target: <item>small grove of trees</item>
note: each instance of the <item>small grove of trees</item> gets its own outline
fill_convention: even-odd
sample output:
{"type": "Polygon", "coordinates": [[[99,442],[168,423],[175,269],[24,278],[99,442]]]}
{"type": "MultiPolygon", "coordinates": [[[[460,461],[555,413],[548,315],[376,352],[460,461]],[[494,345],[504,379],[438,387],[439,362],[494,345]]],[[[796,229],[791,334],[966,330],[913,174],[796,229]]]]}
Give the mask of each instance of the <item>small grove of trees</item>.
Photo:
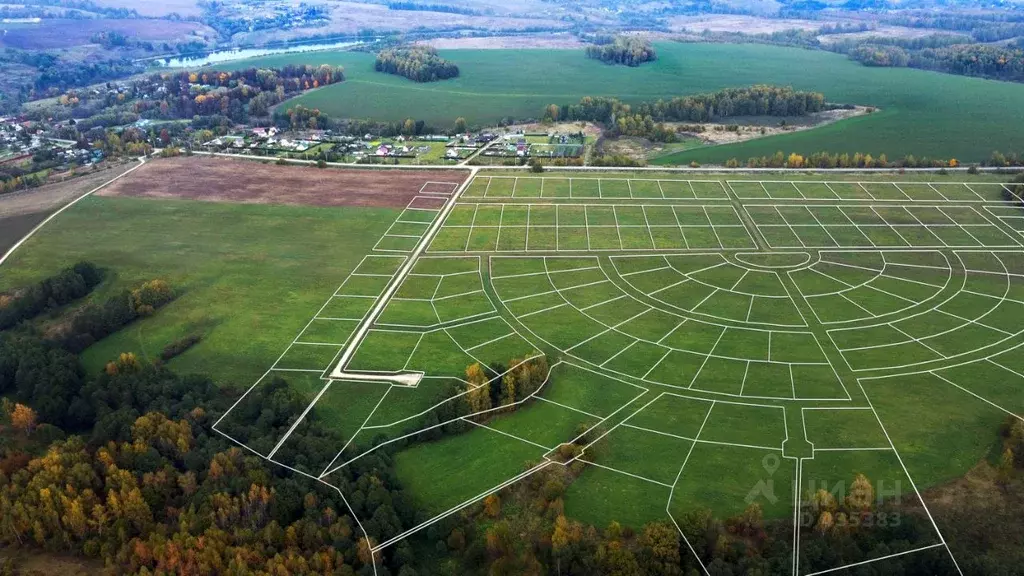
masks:
{"type": "MultiPolygon", "coordinates": [[[[507,407],[514,410],[518,403],[532,396],[545,383],[549,370],[548,362],[545,356],[530,359],[511,359],[510,364],[511,368],[504,372],[499,380],[490,376],[487,369],[477,362],[466,369],[467,392],[464,397],[469,414],[479,414],[490,410],[495,407],[507,407]]],[[[500,370],[501,366],[491,368],[490,371],[500,370]]],[[[488,414],[481,414],[480,418],[487,418],[488,414]]]]}
{"type": "Polygon", "coordinates": [[[430,82],[457,77],[459,73],[458,67],[453,63],[440,57],[436,49],[431,47],[415,45],[385,49],[378,53],[375,63],[375,71],[403,76],[416,82],[430,82]]]}
{"type": "Polygon", "coordinates": [[[585,53],[588,58],[600,60],[605,63],[627,65],[635,68],[645,62],[652,61],[657,58],[656,52],[648,39],[635,36],[618,36],[610,43],[588,46],[585,53]]]}
{"type": "Polygon", "coordinates": [[[30,319],[48,310],[62,306],[86,295],[102,281],[102,273],[93,263],[81,262],[35,284],[27,286],[9,294],[0,294],[0,330],[8,329],[25,320],[30,319]]]}
{"type": "Polygon", "coordinates": [[[847,54],[850,59],[858,61],[866,66],[883,67],[904,67],[908,65],[910,61],[910,57],[906,50],[897,46],[882,46],[867,44],[861,44],[851,49],[847,54]]]}
{"type": "Polygon", "coordinates": [[[151,315],[157,309],[174,299],[174,294],[169,284],[162,280],[151,280],[131,290],[125,290],[99,303],[90,303],[80,309],[70,322],[66,323],[53,338],[68,349],[77,352],[82,350],[140,317],[151,315]]]}
{"type": "Polygon", "coordinates": [[[1004,186],[1002,194],[1004,199],[1009,202],[1020,204],[1024,204],[1024,182],[1024,173],[1017,175],[1009,186],[1004,186]]]}

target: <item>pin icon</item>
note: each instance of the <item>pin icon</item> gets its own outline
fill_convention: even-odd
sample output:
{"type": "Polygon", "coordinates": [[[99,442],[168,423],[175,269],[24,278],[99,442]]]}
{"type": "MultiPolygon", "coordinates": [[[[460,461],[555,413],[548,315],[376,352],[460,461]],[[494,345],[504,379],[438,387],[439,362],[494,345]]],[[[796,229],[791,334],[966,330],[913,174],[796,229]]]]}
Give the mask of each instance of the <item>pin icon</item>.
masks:
{"type": "Polygon", "coordinates": [[[762,460],[762,465],[771,477],[777,471],[780,465],[780,460],[777,455],[769,453],[762,460]]]}

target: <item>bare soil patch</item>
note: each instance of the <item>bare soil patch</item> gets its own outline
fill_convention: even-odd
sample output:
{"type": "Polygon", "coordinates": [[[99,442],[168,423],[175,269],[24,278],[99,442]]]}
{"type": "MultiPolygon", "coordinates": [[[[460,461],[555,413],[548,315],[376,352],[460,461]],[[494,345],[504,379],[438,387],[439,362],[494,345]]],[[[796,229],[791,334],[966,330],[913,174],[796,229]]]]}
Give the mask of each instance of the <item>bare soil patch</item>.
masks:
{"type": "MultiPolygon", "coordinates": [[[[852,109],[844,109],[828,110],[799,117],[780,118],[776,117],[740,117],[730,118],[718,123],[702,123],[706,131],[693,134],[710,144],[719,144],[734,143],[774,135],[811,129],[842,120],[869,113],[867,107],[859,106],[852,109]],[[731,131],[723,128],[730,125],[737,125],[739,130],[731,131]],[[784,119],[785,125],[780,124],[784,119]]],[[[667,125],[676,127],[693,123],[666,123],[667,125]]]]}
{"type": "Polygon", "coordinates": [[[0,255],[4,254],[20,240],[26,236],[30,231],[48,217],[51,211],[46,211],[37,213],[25,214],[14,216],[0,216],[0,255]]]}
{"type": "Polygon", "coordinates": [[[205,35],[214,33],[212,29],[197,22],[141,19],[48,19],[36,24],[10,25],[0,40],[3,46],[26,50],[50,50],[91,44],[91,38],[97,33],[115,31],[139,40],[157,42],[170,42],[186,39],[195,34],[205,35]]]}
{"type": "MultiPolygon", "coordinates": [[[[810,129],[868,113],[868,107],[858,106],[850,110],[843,109],[829,110],[800,117],[733,117],[716,123],[701,123],[667,122],[665,125],[679,132],[680,140],[698,139],[705,145],[714,145],[735,143],[764,137],[810,129]],[[702,126],[705,131],[679,131],[683,128],[702,126]],[[735,130],[727,130],[728,126],[735,126],[735,130]],[[786,124],[781,126],[781,120],[785,120],[786,124]]],[[[663,155],[680,151],[685,148],[677,144],[665,144],[634,137],[621,137],[613,139],[604,139],[600,141],[600,149],[604,154],[624,155],[638,160],[656,158],[663,155]]]]}
{"type": "Polygon", "coordinates": [[[439,170],[318,169],[312,166],[281,166],[252,161],[194,156],[154,160],[130,175],[101,190],[101,196],[126,196],[152,198],[172,198],[222,202],[323,206],[350,206],[405,207],[427,182],[461,182],[466,177],[463,173],[439,170]]]}
{"type": "Polygon", "coordinates": [[[0,195],[0,218],[4,218],[52,210],[67,203],[81,195],[114,178],[137,164],[136,161],[105,167],[95,171],[84,169],[84,173],[61,182],[53,183],[8,194],[0,195]]]}
{"type": "Polygon", "coordinates": [[[586,136],[591,137],[598,137],[602,134],[602,129],[599,125],[588,122],[567,122],[545,123],[536,122],[534,123],[516,124],[501,128],[492,128],[491,131],[502,132],[513,132],[522,131],[528,134],[553,133],[575,133],[583,131],[586,136]]]}

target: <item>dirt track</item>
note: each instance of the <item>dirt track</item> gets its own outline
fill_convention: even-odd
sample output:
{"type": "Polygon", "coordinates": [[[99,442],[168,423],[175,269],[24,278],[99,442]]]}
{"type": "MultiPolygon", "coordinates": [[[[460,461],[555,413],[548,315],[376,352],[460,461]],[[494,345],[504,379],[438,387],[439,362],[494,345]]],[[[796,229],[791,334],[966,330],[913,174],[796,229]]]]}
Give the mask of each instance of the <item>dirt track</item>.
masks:
{"type": "Polygon", "coordinates": [[[135,162],[126,162],[95,171],[87,171],[64,182],[56,182],[7,194],[0,195],[0,218],[43,212],[58,208],[90,190],[110,180],[138,164],[135,162]]]}
{"type": "Polygon", "coordinates": [[[405,207],[427,182],[461,182],[466,174],[453,171],[348,170],[320,169],[310,166],[280,166],[252,161],[192,156],[152,160],[135,172],[98,192],[101,196],[128,196],[154,198],[174,198],[224,202],[324,206],[356,206],[405,207]]]}

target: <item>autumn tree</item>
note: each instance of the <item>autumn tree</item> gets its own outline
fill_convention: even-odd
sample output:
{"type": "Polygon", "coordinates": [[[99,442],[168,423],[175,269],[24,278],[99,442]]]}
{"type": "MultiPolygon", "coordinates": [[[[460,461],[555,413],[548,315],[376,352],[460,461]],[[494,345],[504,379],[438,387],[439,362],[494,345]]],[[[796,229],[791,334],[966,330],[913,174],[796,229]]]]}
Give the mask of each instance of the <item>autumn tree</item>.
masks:
{"type": "Polygon", "coordinates": [[[492,406],[491,401],[490,382],[484,369],[479,363],[475,363],[466,368],[466,378],[469,388],[465,396],[466,402],[471,414],[478,414],[488,411],[492,406]]]}
{"type": "Polygon", "coordinates": [[[455,121],[454,125],[454,129],[455,133],[465,133],[467,130],[467,123],[464,117],[458,117],[455,121]]]}
{"type": "Polygon", "coordinates": [[[644,574],[655,576],[677,576],[682,575],[680,549],[680,539],[679,532],[674,525],[659,522],[648,524],[645,528],[638,539],[638,543],[641,547],[638,559],[644,574]]]}
{"type": "Polygon", "coordinates": [[[845,500],[847,507],[854,511],[867,511],[871,509],[874,504],[874,489],[869,479],[864,474],[857,474],[853,481],[845,500]]]}
{"type": "Polygon", "coordinates": [[[29,407],[19,403],[16,403],[10,412],[9,417],[12,427],[22,432],[27,435],[35,428],[37,421],[37,416],[34,410],[29,407]]]}

